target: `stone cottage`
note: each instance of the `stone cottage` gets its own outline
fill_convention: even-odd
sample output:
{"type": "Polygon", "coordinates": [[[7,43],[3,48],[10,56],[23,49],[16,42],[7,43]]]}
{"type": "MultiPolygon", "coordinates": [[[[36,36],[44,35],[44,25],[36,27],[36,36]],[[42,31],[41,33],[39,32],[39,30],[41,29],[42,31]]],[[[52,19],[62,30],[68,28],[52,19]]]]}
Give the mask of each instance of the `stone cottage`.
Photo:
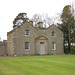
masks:
{"type": "Polygon", "coordinates": [[[63,34],[61,30],[56,26],[54,25],[49,26],[51,27],[45,28],[43,27],[43,23],[41,22],[38,23],[36,27],[32,25],[34,24],[33,23],[31,20],[30,22],[26,22],[23,24],[19,26],[13,28],[13,30],[7,33],[8,47],[8,55],[13,56],[17,56],[32,55],[36,55],[41,54],[39,55],[54,54],[63,54],[63,34]]]}

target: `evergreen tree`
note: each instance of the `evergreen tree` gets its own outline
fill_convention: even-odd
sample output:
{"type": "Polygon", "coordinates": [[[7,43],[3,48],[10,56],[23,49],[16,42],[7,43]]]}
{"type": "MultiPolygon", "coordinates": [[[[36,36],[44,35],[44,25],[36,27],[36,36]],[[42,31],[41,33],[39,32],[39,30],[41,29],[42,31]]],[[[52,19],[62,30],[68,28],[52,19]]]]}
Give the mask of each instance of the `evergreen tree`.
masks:
{"type": "Polygon", "coordinates": [[[60,19],[61,17],[61,22],[63,23],[59,24],[59,28],[63,31],[64,35],[64,43],[66,43],[67,41],[68,45],[68,50],[71,51],[71,41],[74,37],[75,39],[75,36],[72,35],[75,34],[74,31],[75,33],[75,21],[74,16],[72,12],[72,9],[70,5],[66,5],[63,9],[62,13],[60,19]]]}
{"type": "Polygon", "coordinates": [[[27,14],[28,13],[19,13],[18,16],[17,15],[13,22],[14,26],[20,25],[26,21],[28,21],[27,14]]]}

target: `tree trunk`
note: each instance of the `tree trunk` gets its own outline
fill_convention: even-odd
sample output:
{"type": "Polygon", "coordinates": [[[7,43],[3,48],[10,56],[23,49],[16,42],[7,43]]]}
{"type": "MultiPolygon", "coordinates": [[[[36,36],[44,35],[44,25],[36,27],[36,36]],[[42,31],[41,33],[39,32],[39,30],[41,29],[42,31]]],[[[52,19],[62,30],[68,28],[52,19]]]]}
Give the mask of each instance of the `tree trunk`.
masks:
{"type": "Polygon", "coordinates": [[[68,47],[69,53],[71,50],[71,44],[70,33],[70,25],[68,25],[68,47]]]}
{"type": "Polygon", "coordinates": [[[68,47],[69,53],[71,50],[71,44],[69,36],[68,38],[68,47]]]}

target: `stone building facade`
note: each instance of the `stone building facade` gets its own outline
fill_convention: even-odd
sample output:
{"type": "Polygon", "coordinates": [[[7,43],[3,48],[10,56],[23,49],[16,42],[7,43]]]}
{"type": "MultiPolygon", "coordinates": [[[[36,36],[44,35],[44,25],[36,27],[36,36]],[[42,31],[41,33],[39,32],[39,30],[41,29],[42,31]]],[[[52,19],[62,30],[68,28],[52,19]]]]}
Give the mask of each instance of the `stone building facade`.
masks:
{"type": "Polygon", "coordinates": [[[8,55],[13,56],[19,56],[30,55],[34,55],[41,54],[39,55],[54,54],[63,54],[63,34],[61,30],[56,26],[54,25],[49,26],[51,27],[45,28],[44,29],[43,24],[42,22],[38,23],[37,27],[34,27],[32,22],[25,22],[25,23],[21,25],[16,27],[11,31],[7,33],[8,47],[8,55]]]}
{"type": "Polygon", "coordinates": [[[4,41],[0,41],[0,56],[7,56],[7,40],[2,40],[4,41]]]}

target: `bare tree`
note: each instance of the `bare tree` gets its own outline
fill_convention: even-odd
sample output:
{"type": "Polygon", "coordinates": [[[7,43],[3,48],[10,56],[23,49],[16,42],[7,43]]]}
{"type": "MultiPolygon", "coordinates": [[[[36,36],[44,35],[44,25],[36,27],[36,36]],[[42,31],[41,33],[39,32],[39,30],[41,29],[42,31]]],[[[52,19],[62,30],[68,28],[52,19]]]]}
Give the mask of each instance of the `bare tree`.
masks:
{"type": "Polygon", "coordinates": [[[36,14],[32,16],[34,17],[31,19],[34,23],[36,27],[37,25],[37,23],[42,21],[42,16],[40,14],[36,14]]]}
{"type": "Polygon", "coordinates": [[[43,19],[44,27],[49,27],[52,23],[52,19],[47,15],[49,14],[43,14],[43,19]]]}
{"type": "Polygon", "coordinates": [[[36,26],[38,22],[43,22],[44,27],[48,27],[53,24],[54,24],[54,23],[56,19],[57,18],[51,17],[46,13],[47,14],[41,14],[43,15],[37,14],[33,15],[32,21],[35,23],[35,27],[36,26]]]}

